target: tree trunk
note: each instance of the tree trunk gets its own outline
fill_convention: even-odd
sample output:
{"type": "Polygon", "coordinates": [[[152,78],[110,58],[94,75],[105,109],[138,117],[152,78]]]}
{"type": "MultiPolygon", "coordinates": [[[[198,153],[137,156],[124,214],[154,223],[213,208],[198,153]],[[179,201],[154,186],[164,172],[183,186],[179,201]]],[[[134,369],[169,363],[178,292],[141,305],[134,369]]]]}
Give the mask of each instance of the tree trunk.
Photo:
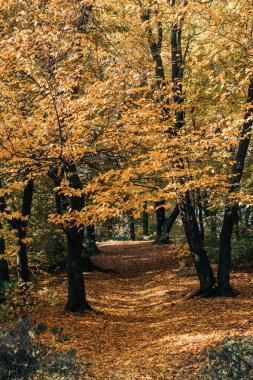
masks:
{"type": "MultiPolygon", "coordinates": [[[[0,284],[4,282],[9,282],[9,272],[8,263],[6,259],[4,259],[5,251],[6,248],[5,241],[3,234],[1,234],[0,239],[0,284]]],[[[1,213],[5,211],[6,206],[4,197],[2,195],[0,198],[0,211],[1,213]]],[[[0,230],[2,230],[2,223],[0,223],[0,230]]],[[[0,182],[0,187],[2,187],[1,180],[0,182]]]]}
{"type": "Polygon", "coordinates": [[[27,244],[25,240],[27,236],[27,229],[31,212],[33,193],[34,189],[33,180],[29,179],[24,189],[22,207],[22,216],[28,218],[26,221],[20,220],[17,221],[18,249],[17,256],[17,272],[19,281],[28,282],[30,277],[28,261],[27,250],[27,244]]]}
{"type": "Polygon", "coordinates": [[[218,284],[217,295],[222,296],[231,296],[236,295],[230,285],[230,280],[231,258],[231,241],[234,223],[233,218],[234,220],[233,213],[235,211],[233,207],[226,206],[224,216],[222,228],[220,236],[219,247],[219,254],[218,277],[218,284]]]}
{"type": "Polygon", "coordinates": [[[202,241],[203,246],[205,242],[205,232],[204,225],[203,210],[201,194],[199,187],[197,190],[196,188],[196,197],[198,213],[199,228],[200,230],[202,241]]]}
{"type": "MultiPolygon", "coordinates": [[[[84,276],[82,270],[82,257],[84,237],[84,230],[74,225],[68,227],[66,231],[67,239],[67,246],[66,265],[68,280],[68,301],[66,307],[66,309],[73,312],[75,311],[81,312],[90,310],[91,308],[86,299],[84,276]]],[[[69,165],[67,169],[68,178],[71,188],[76,189],[82,189],[82,184],[78,175],[75,165],[69,165]]],[[[72,212],[79,211],[84,207],[84,196],[70,196],[70,204],[72,212]]]]}
{"type": "Polygon", "coordinates": [[[94,225],[90,225],[86,227],[86,239],[87,249],[87,253],[92,256],[97,254],[101,252],[100,251],[97,246],[96,244],[95,229],[94,225]]]}
{"type": "Polygon", "coordinates": [[[241,214],[241,210],[239,206],[240,205],[237,205],[237,209],[235,210],[234,217],[234,222],[235,226],[234,229],[234,233],[237,239],[241,238],[240,237],[240,228],[241,214]]]}
{"type": "Polygon", "coordinates": [[[148,39],[148,42],[150,51],[154,65],[155,71],[156,83],[158,90],[161,90],[161,94],[159,100],[162,104],[162,112],[163,120],[168,119],[169,111],[169,102],[170,104],[169,95],[168,97],[165,90],[166,88],[166,81],[163,61],[161,53],[163,38],[163,31],[162,22],[158,19],[155,25],[151,20],[152,7],[151,7],[147,9],[142,9],[141,20],[145,28],[148,39]]]}
{"type": "Polygon", "coordinates": [[[30,277],[28,261],[27,250],[26,243],[22,242],[24,241],[22,240],[26,238],[26,230],[21,227],[18,231],[18,243],[17,262],[17,266],[18,280],[24,282],[28,282],[30,277]]]}
{"type": "Polygon", "coordinates": [[[161,206],[165,203],[163,201],[161,202],[156,202],[155,207],[156,205],[156,239],[155,243],[159,244],[161,243],[161,239],[165,223],[166,223],[165,210],[164,206],[161,206]]]}
{"type": "MultiPolygon", "coordinates": [[[[0,239],[0,285],[4,282],[9,282],[9,274],[8,263],[6,259],[4,259],[5,249],[5,241],[3,236],[1,236],[0,239]]],[[[0,223],[0,229],[2,229],[2,225],[0,223]]]]}
{"type": "Polygon", "coordinates": [[[84,272],[88,272],[99,271],[100,268],[95,265],[92,261],[89,254],[83,252],[82,259],[82,267],[84,272]]]}
{"type": "Polygon", "coordinates": [[[66,310],[73,312],[79,312],[86,311],[91,309],[86,299],[85,294],[85,289],[84,278],[82,269],[83,269],[82,261],[83,243],[84,234],[83,231],[78,231],[78,227],[74,226],[72,228],[67,230],[67,244],[66,267],[68,283],[68,300],[66,306],[66,310]]]}
{"type": "MultiPolygon", "coordinates": [[[[190,194],[188,191],[185,197],[186,202],[180,202],[178,206],[180,211],[185,232],[200,282],[200,287],[199,294],[206,294],[212,288],[215,281],[213,273],[208,260],[197,221],[194,208],[191,203],[190,194]]],[[[171,66],[172,80],[173,103],[179,106],[184,103],[184,99],[182,87],[183,73],[183,69],[184,65],[182,53],[181,43],[183,16],[177,22],[173,22],[171,26],[171,52],[172,62],[171,66]]],[[[165,78],[161,56],[162,36],[163,32],[162,27],[160,22],[157,23],[157,39],[155,40],[150,24],[150,17],[151,9],[147,9],[149,10],[143,14],[142,19],[146,26],[150,49],[155,65],[157,84],[158,89],[165,89],[165,78]]],[[[175,113],[174,135],[184,126],[185,113],[184,110],[179,108],[175,113]]],[[[169,96],[164,101],[164,114],[167,119],[168,116],[169,96]]],[[[157,237],[161,238],[161,221],[157,225],[157,237]]],[[[175,0],[166,1],[170,7],[174,7],[176,3],[175,0]]],[[[183,163],[180,157],[177,163],[183,168],[183,163]]],[[[164,95],[162,95],[160,100],[164,100],[164,95]]],[[[188,4],[186,0],[183,3],[183,5],[188,4]]]]}
{"type": "Polygon", "coordinates": [[[156,82],[158,89],[163,89],[165,85],[165,76],[161,52],[163,33],[162,25],[160,21],[157,22],[155,26],[155,33],[153,33],[150,22],[151,8],[143,11],[141,16],[141,20],[146,30],[150,51],[154,64],[155,68],[156,82]]]}
{"type": "MultiPolygon", "coordinates": [[[[83,256],[84,231],[83,226],[77,226],[73,223],[68,222],[67,227],[63,226],[62,227],[67,239],[67,244],[66,267],[68,283],[68,300],[66,306],[66,310],[73,312],[82,312],[90,310],[91,308],[86,299],[85,287],[83,271],[83,256]]],[[[58,214],[62,215],[67,212],[68,206],[70,206],[71,212],[81,211],[84,206],[84,196],[72,196],[68,198],[62,195],[59,190],[56,194],[56,209],[58,214]]],[[[53,179],[56,186],[60,187],[64,173],[67,176],[70,187],[77,190],[82,190],[82,184],[74,164],[64,166],[60,175],[58,177],[56,173],[49,173],[49,176],[53,179]]]]}
{"type": "Polygon", "coordinates": [[[160,240],[162,244],[166,244],[170,243],[169,235],[172,228],[180,212],[179,207],[177,204],[171,213],[171,215],[166,220],[165,224],[164,225],[163,232],[160,240]]]}
{"type": "Polygon", "coordinates": [[[147,206],[145,202],[142,214],[143,230],[143,236],[148,236],[149,234],[149,217],[147,212],[146,209],[147,206]]]}
{"type": "Polygon", "coordinates": [[[9,282],[10,278],[9,279],[9,274],[8,263],[6,259],[2,258],[0,260],[0,286],[1,284],[1,283],[5,282],[9,282]]]}
{"type": "MultiPolygon", "coordinates": [[[[217,296],[232,296],[235,294],[230,284],[231,254],[231,242],[234,224],[235,224],[235,215],[239,204],[231,204],[228,199],[226,202],[223,223],[220,236],[220,244],[218,272],[218,283],[217,296]]],[[[250,140],[250,134],[252,127],[252,119],[253,109],[252,105],[253,99],[253,78],[251,78],[248,90],[247,102],[249,105],[248,109],[245,115],[244,122],[240,136],[240,138],[234,164],[232,170],[232,176],[229,182],[231,186],[228,194],[230,194],[236,191],[240,183],[243,172],[246,157],[250,140]]]]}
{"type": "MultiPolygon", "coordinates": [[[[5,253],[5,241],[3,236],[0,236],[0,255],[4,255],[5,253]]],[[[0,223],[0,229],[2,229],[2,225],[0,223]]]]}
{"type": "MultiPolygon", "coordinates": [[[[200,283],[200,287],[196,295],[200,295],[207,296],[212,290],[215,282],[215,278],[207,256],[207,254],[203,243],[203,239],[197,220],[194,207],[192,203],[190,192],[188,190],[186,193],[180,195],[179,206],[181,216],[184,229],[194,263],[200,283]]],[[[171,76],[172,82],[173,103],[179,106],[175,113],[175,117],[174,132],[176,135],[185,124],[185,113],[183,107],[184,99],[182,83],[184,72],[184,66],[181,42],[182,32],[182,28],[184,17],[182,13],[182,16],[177,15],[177,20],[173,21],[171,27],[171,51],[172,63],[171,68],[172,78],[171,76]]],[[[183,169],[185,165],[179,156],[178,161],[175,165],[179,166],[183,169]]],[[[173,8],[176,4],[175,0],[171,0],[167,2],[173,8]]],[[[186,6],[188,2],[185,0],[181,3],[186,6]]],[[[182,177],[181,183],[182,185],[186,182],[182,177]]]]}
{"type": "Polygon", "coordinates": [[[135,229],[135,225],[133,215],[130,215],[129,220],[129,236],[131,241],[135,241],[136,240],[135,229]]]}
{"type": "Polygon", "coordinates": [[[194,208],[191,203],[190,195],[189,191],[185,194],[185,199],[180,202],[180,209],[183,225],[190,250],[200,283],[200,287],[198,291],[195,295],[200,295],[204,296],[209,294],[212,290],[215,283],[215,278],[211,267],[207,255],[206,251],[203,245],[201,233],[198,225],[196,217],[194,208]]]}
{"type": "Polygon", "coordinates": [[[115,273],[115,271],[111,269],[105,269],[96,265],[91,259],[90,255],[85,253],[85,251],[84,250],[82,257],[82,267],[84,272],[88,272],[90,273],[95,271],[105,273],[115,273]]]}
{"type": "Polygon", "coordinates": [[[0,258],[0,304],[5,302],[5,292],[4,287],[1,286],[6,282],[9,282],[10,280],[9,276],[8,263],[6,259],[2,258],[1,260],[0,258]]]}

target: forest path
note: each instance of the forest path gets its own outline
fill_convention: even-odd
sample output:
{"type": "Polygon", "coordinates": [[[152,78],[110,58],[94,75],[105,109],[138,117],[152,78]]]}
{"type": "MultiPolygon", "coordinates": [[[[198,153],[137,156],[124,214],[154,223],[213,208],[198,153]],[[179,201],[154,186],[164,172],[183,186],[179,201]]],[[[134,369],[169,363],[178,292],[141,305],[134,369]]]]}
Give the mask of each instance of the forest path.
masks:
{"type": "Polygon", "coordinates": [[[43,309],[40,313],[40,318],[50,326],[61,326],[71,339],[58,345],[64,350],[74,347],[83,362],[91,363],[91,375],[83,375],[83,379],[110,380],[114,379],[131,380],[189,379],[198,365],[195,359],[206,349],[228,336],[253,334],[253,285],[252,274],[236,273],[232,274],[234,286],[242,293],[235,299],[202,299],[188,300],[187,295],[196,289],[198,284],[196,277],[191,275],[191,270],[180,270],[176,254],[171,246],[158,246],[148,242],[121,242],[123,243],[102,244],[100,247],[103,253],[94,258],[95,263],[101,267],[114,269],[116,273],[86,273],[87,298],[95,311],[83,316],[62,312],[66,298],[66,281],[64,276],[43,282],[44,291],[39,292],[44,299],[43,309]],[[48,288],[53,289],[59,306],[53,308],[46,298],[48,288]]]}

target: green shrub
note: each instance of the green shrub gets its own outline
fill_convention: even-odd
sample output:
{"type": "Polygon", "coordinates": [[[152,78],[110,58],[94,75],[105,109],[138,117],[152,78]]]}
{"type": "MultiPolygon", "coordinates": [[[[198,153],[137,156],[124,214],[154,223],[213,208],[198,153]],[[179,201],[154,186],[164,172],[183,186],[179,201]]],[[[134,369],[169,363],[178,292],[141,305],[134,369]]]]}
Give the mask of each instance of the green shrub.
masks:
{"type": "Polygon", "coordinates": [[[218,262],[219,250],[219,238],[218,233],[217,231],[213,231],[209,228],[207,228],[205,232],[205,243],[208,253],[208,255],[213,262],[218,262]]]}
{"type": "Polygon", "coordinates": [[[244,264],[248,264],[248,263],[253,261],[253,230],[249,230],[242,233],[237,237],[233,239],[232,246],[232,259],[235,264],[239,265],[244,264]]]}
{"type": "Polygon", "coordinates": [[[29,254],[29,258],[31,266],[44,270],[48,272],[53,272],[59,269],[63,269],[65,266],[65,251],[66,247],[64,236],[56,229],[52,228],[44,231],[37,231],[36,235],[33,238],[33,240],[30,244],[29,254]]]}
{"type": "Polygon", "coordinates": [[[1,300],[0,307],[0,320],[7,320],[14,317],[19,316],[28,311],[35,303],[35,299],[33,294],[34,288],[34,284],[30,283],[25,283],[13,281],[9,282],[6,282],[1,285],[0,290],[0,296],[1,300]]]}
{"type": "Polygon", "coordinates": [[[246,380],[253,379],[253,340],[248,340],[239,339],[235,340],[229,340],[224,343],[223,344],[220,350],[214,350],[208,354],[205,360],[206,364],[201,368],[198,379],[201,380],[246,380]]]}
{"type": "Polygon", "coordinates": [[[70,350],[67,354],[55,351],[51,352],[46,346],[39,343],[34,339],[34,332],[30,330],[30,327],[28,318],[23,318],[16,323],[15,327],[7,331],[0,329],[0,379],[2,380],[21,379],[19,380],[38,379],[80,379],[86,369],[84,365],[81,371],[81,366],[75,355],[75,350],[70,350]]]}

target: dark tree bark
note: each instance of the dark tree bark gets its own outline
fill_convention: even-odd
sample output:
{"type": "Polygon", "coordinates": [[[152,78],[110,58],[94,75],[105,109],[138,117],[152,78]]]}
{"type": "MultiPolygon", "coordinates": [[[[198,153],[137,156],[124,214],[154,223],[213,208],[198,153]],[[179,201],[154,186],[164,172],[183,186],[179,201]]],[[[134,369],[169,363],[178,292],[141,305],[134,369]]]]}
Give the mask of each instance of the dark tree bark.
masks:
{"type": "Polygon", "coordinates": [[[239,226],[241,219],[241,210],[239,206],[240,205],[237,205],[237,209],[235,210],[234,219],[234,232],[237,239],[241,238],[240,237],[240,226],[239,226]]]}
{"type": "Polygon", "coordinates": [[[202,203],[202,199],[200,189],[196,189],[196,199],[197,203],[198,217],[198,222],[202,240],[202,244],[204,245],[205,241],[205,237],[204,220],[204,213],[202,203]]]}
{"type": "Polygon", "coordinates": [[[28,261],[27,250],[27,245],[25,241],[27,235],[27,231],[29,220],[31,213],[32,201],[34,188],[33,179],[29,179],[24,189],[22,205],[22,216],[28,218],[25,220],[17,221],[18,246],[17,259],[17,270],[19,282],[20,281],[28,282],[30,277],[28,261]]]}
{"type": "Polygon", "coordinates": [[[189,191],[188,191],[183,199],[180,203],[180,211],[182,219],[183,225],[187,240],[193,260],[196,269],[200,284],[200,288],[195,295],[198,296],[208,296],[212,290],[215,283],[215,278],[207,256],[206,250],[205,250],[200,230],[197,221],[194,208],[192,204],[189,191]]]}
{"type": "MultiPolygon", "coordinates": [[[[191,203],[190,193],[188,191],[179,204],[179,208],[186,235],[200,282],[200,288],[198,294],[207,294],[212,288],[215,281],[213,273],[205,250],[203,245],[203,241],[195,213],[195,209],[191,203]]],[[[171,52],[172,62],[171,67],[172,93],[173,103],[179,106],[175,113],[174,134],[177,134],[180,129],[184,126],[185,118],[185,113],[182,106],[184,102],[182,85],[183,75],[183,58],[181,42],[183,15],[180,20],[173,22],[171,26],[171,52]]],[[[142,19],[145,24],[148,35],[149,44],[154,63],[158,89],[164,90],[166,85],[164,72],[161,55],[162,39],[162,26],[159,21],[157,25],[157,40],[155,40],[151,27],[149,23],[151,10],[150,9],[143,14],[142,19]]],[[[162,93],[161,99],[164,105],[163,111],[166,119],[169,115],[169,99],[168,95],[165,99],[162,93]]],[[[169,6],[174,8],[175,0],[167,0],[169,6]]],[[[176,164],[184,167],[182,160],[179,158],[176,164]]],[[[160,228],[158,225],[157,232],[158,237],[160,234],[160,228]]],[[[187,1],[185,0],[181,3],[187,6],[187,1]]],[[[181,183],[184,183],[183,178],[181,183]]]]}
{"type": "Polygon", "coordinates": [[[111,269],[107,269],[103,268],[100,267],[95,264],[94,263],[91,259],[90,255],[86,253],[85,254],[85,250],[82,256],[83,263],[82,261],[83,270],[84,272],[88,272],[90,273],[96,271],[96,272],[109,273],[115,273],[115,271],[111,269]]]}
{"type": "MultiPolygon", "coordinates": [[[[166,79],[165,75],[164,66],[161,53],[162,48],[163,36],[163,31],[162,22],[158,19],[155,26],[151,26],[151,19],[150,21],[152,11],[150,7],[142,12],[141,20],[145,28],[147,34],[149,47],[153,62],[154,62],[155,68],[156,85],[158,89],[162,91],[159,99],[162,105],[162,112],[163,120],[167,120],[169,116],[169,108],[170,100],[166,90],[166,79]]],[[[153,11],[154,13],[158,13],[154,10],[153,11]]]]}
{"type": "MultiPolygon", "coordinates": [[[[30,277],[28,261],[27,250],[27,245],[25,241],[27,234],[27,230],[31,212],[33,194],[34,190],[34,185],[32,179],[27,181],[23,192],[21,216],[26,218],[26,220],[15,219],[11,219],[8,221],[12,228],[17,231],[17,243],[18,247],[17,258],[17,273],[19,281],[28,282],[30,277]]],[[[0,208],[1,212],[6,211],[6,203],[4,197],[1,197],[0,202],[0,208]]],[[[1,244],[5,244],[4,243],[3,237],[1,244]]]]}
{"type": "Polygon", "coordinates": [[[168,218],[167,217],[163,227],[163,231],[162,235],[160,239],[161,244],[166,244],[170,243],[170,240],[169,235],[174,224],[180,212],[179,207],[180,206],[176,205],[168,218]]]}
{"type": "MultiPolygon", "coordinates": [[[[5,254],[5,241],[3,236],[0,236],[0,256],[5,254]]],[[[0,229],[2,229],[2,224],[0,224],[0,229]]]]}
{"type": "Polygon", "coordinates": [[[143,236],[148,236],[149,234],[149,216],[146,210],[147,206],[146,201],[143,208],[142,216],[143,228],[143,236]]]}
{"type": "Polygon", "coordinates": [[[179,215],[180,213],[179,207],[177,204],[171,213],[171,214],[168,219],[167,217],[166,224],[166,233],[169,234],[172,228],[175,221],[179,215]]]}
{"type": "Polygon", "coordinates": [[[83,33],[87,33],[87,27],[91,18],[91,14],[93,6],[94,5],[87,5],[83,4],[81,10],[81,15],[77,22],[77,28],[79,32],[83,33]]]}
{"type": "MultiPolygon", "coordinates": [[[[175,125],[175,134],[184,126],[185,122],[185,113],[183,109],[180,109],[180,105],[184,104],[184,100],[182,84],[184,72],[183,67],[184,61],[183,63],[183,58],[181,42],[182,34],[182,25],[183,19],[183,18],[179,21],[172,22],[171,29],[171,61],[172,59],[171,68],[172,89],[173,97],[173,102],[179,106],[177,111],[175,111],[175,116],[176,120],[175,125]]],[[[173,7],[175,5],[175,1],[172,0],[170,5],[173,7]]]]}
{"type": "Polygon", "coordinates": [[[2,287],[3,284],[10,281],[9,273],[8,264],[7,260],[3,258],[0,258],[0,304],[5,302],[5,296],[4,291],[2,287]]]}
{"type": "Polygon", "coordinates": [[[1,284],[1,283],[5,282],[9,282],[10,278],[9,279],[9,274],[8,263],[6,259],[2,258],[0,260],[0,286],[1,284]]]}
{"type": "Polygon", "coordinates": [[[163,31],[161,22],[159,20],[156,24],[156,32],[157,38],[155,37],[150,24],[151,9],[150,8],[142,12],[141,20],[145,27],[148,39],[149,46],[152,58],[155,65],[155,69],[156,81],[157,87],[160,89],[164,88],[165,84],[165,76],[162,58],[161,55],[161,51],[163,35],[163,31]]]}
{"type": "Polygon", "coordinates": [[[97,246],[96,243],[95,229],[94,225],[90,225],[86,227],[86,237],[87,253],[92,256],[97,254],[101,252],[100,251],[97,246]]]}
{"type": "MultiPolygon", "coordinates": [[[[161,54],[162,45],[163,37],[163,29],[162,24],[160,20],[157,21],[155,27],[155,34],[153,31],[151,26],[150,19],[152,11],[150,7],[142,12],[141,20],[146,30],[150,52],[155,66],[155,70],[156,84],[158,89],[161,90],[161,95],[159,100],[163,105],[163,120],[167,119],[169,115],[169,96],[165,95],[166,93],[166,81],[163,62],[161,54]]],[[[157,209],[156,212],[157,225],[156,228],[156,239],[155,244],[164,244],[169,242],[168,235],[171,229],[176,218],[174,219],[175,214],[172,214],[167,221],[165,217],[165,210],[163,206],[161,209],[157,209]]]]}
{"type": "Polygon", "coordinates": [[[83,267],[83,271],[86,272],[102,271],[102,268],[96,266],[91,259],[89,254],[87,253],[83,253],[82,257],[83,263],[82,262],[83,267]]]}
{"type": "MultiPolygon", "coordinates": [[[[83,271],[83,260],[82,256],[84,248],[84,225],[78,226],[75,223],[67,222],[67,225],[62,225],[62,228],[66,235],[67,241],[66,267],[68,282],[68,300],[66,306],[66,310],[73,312],[82,312],[90,310],[91,308],[86,298],[85,285],[83,271]]],[[[83,190],[83,187],[75,165],[66,162],[62,165],[60,174],[58,176],[57,171],[49,172],[48,174],[50,178],[52,178],[56,186],[60,187],[63,177],[67,177],[71,189],[79,190],[83,190]]],[[[55,197],[57,212],[61,215],[67,212],[67,208],[70,213],[81,211],[85,204],[84,195],[74,195],[67,197],[63,195],[58,191],[55,197]]],[[[83,4],[80,2],[81,8],[80,6],[81,11],[76,23],[77,28],[80,33],[88,33],[88,24],[90,20],[93,6],[88,4],[83,4]]],[[[62,146],[64,141],[61,121],[59,117],[56,103],[54,101],[54,107],[60,134],[60,141],[62,146]]],[[[78,94],[80,89],[79,86],[73,86],[72,90],[74,97],[78,94]]],[[[51,65],[52,67],[54,62],[57,63],[57,59],[54,58],[51,65]]],[[[82,58],[82,52],[80,52],[80,61],[82,58]]]]}
{"type": "MultiPolygon", "coordinates": [[[[238,210],[238,204],[231,204],[228,200],[225,205],[225,209],[223,222],[220,237],[219,265],[218,266],[218,284],[217,295],[226,297],[227,296],[232,296],[235,294],[230,284],[231,256],[231,240],[237,212],[238,210]]],[[[250,133],[252,129],[253,101],[253,78],[251,78],[248,90],[248,98],[247,96],[248,109],[245,115],[245,119],[240,136],[240,140],[238,146],[234,164],[232,168],[232,176],[229,182],[231,186],[229,192],[230,194],[236,191],[240,183],[242,176],[246,157],[250,140],[250,133]]]]}
{"type": "MultiPolygon", "coordinates": [[[[1,237],[0,240],[0,285],[4,282],[9,282],[9,274],[8,263],[6,259],[4,258],[5,250],[5,242],[3,237],[1,237]]],[[[1,226],[0,228],[2,228],[1,226]]]]}
{"type": "Polygon", "coordinates": [[[163,205],[165,203],[163,202],[156,202],[156,239],[155,243],[159,244],[161,240],[162,235],[165,223],[166,223],[165,209],[163,205]]]}
{"type": "Polygon", "coordinates": [[[130,214],[129,219],[129,237],[131,241],[135,241],[136,240],[135,227],[134,219],[132,214],[130,214]]]}
{"type": "MultiPolygon", "coordinates": [[[[179,207],[177,204],[168,218],[166,218],[165,210],[164,206],[162,206],[156,210],[156,218],[157,222],[156,227],[156,239],[155,243],[158,244],[167,244],[170,242],[169,238],[169,234],[173,226],[173,225],[179,214],[179,207]]],[[[155,207],[158,207],[164,203],[162,202],[157,202],[155,207]]]]}
{"type": "Polygon", "coordinates": [[[207,191],[204,190],[202,193],[202,202],[201,202],[203,213],[203,218],[205,219],[205,223],[209,226],[209,235],[207,235],[207,242],[206,242],[209,247],[209,249],[215,253],[215,251],[218,245],[218,239],[217,218],[217,210],[213,208],[212,209],[209,205],[208,197],[209,198],[207,191]]]}
{"type": "MultiPolygon", "coordinates": [[[[68,283],[68,300],[66,306],[66,310],[73,312],[82,312],[90,310],[91,308],[86,299],[85,285],[83,271],[83,260],[84,226],[76,226],[76,224],[68,222],[66,226],[62,226],[63,230],[66,234],[67,242],[66,267],[68,283]]],[[[56,194],[56,207],[57,213],[61,215],[65,213],[69,206],[72,212],[81,211],[84,206],[84,196],[72,196],[68,198],[62,195],[60,189],[56,194]]],[[[65,165],[62,170],[59,176],[53,172],[48,175],[53,179],[56,186],[59,188],[64,175],[68,178],[69,184],[72,189],[82,190],[82,184],[76,169],[75,165],[65,165]]]]}
{"type": "MultiPolygon", "coordinates": [[[[67,310],[74,312],[78,311],[80,312],[90,310],[91,308],[86,299],[84,277],[82,269],[82,258],[84,235],[84,229],[79,227],[75,225],[68,225],[66,229],[67,241],[67,245],[66,266],[68,281],[68,301],[66,307],[67,310]]],[[[82,184],[76,169],[75,165],[68,165],[66,172],[71,188],[78,190],[82,190],[82,184]]],[[[81,210],[84,206],[84,195],[80,196],[71,196],[69,200],[72,212],[81,210]]]]}
{"type": "MultiPolygon", "coordinates": [[[[203,238],[198,224],[194,207],[192,203],[190,192],[188,190],[181,198],[179,201],[179,207],[184,229],[194,263],[200,283],[200,287],[196,295],[208,295],[212,290],[215,283],[215,278],[206,253],[203,242],[203,238]]],[[[183,108],[184,98],[182,84],[184,72],[183,69],[184,65],[181,42],[182,33],[183,14],[182,17],[171,24],[171,47],[172,67],[171,65],[173,103],[179,106],[175,113],[175,135],[185,125],[185,113],[183,108]]],[[[183,170],[184,164],[180,156],[177,163],[183,170]]],[[[172,8],[175,4],[175,0],[171,0],[167,2],[172,8]]],[[[188,1],[184,0],[181,4],[186,5],[188,1]]],[[[184,184],[185,180],[182,178],[180,183],[184,184]]]]}
{"type": "Polygon", "coordinates": [[[85,298],[85,290],[84,279],[82,269],[82,262],[83,240],[83,231],[78,231],[78,227],[74,226],[67,229],[67,248],[66,263],[66,267],[68,282],[68,299],[66,309],[73,312],[80,311],[84,311],[90,308],[85,298]]]}
{"type": "MultiPolygon", "coordinates": [[[[4,282],[9,282],[9,274],[8,263],[6,259],[4,258],[6,245],[5,244],[5,240],[3,235],[1,235],[0,238],[0,285],[4,282]]],[[[5,208],[5,204],[4,197],[0,197],[0,212],[4,212],[5,208]]],[[[0,222],[0,229],[2,229],[2,225],[0,222]]],[[[0,185],[1,187],[1,183],[0,181],[0,185]]]]}
{"type": "MultiPolygon", "coordinates": [[[[0,239],[0,303],[6,302],[5,301],[4,291],[3,293],[1,290],[1,285],[5,283],[10,281],[8,264],[7,260],[4,258],[5,250],[5,241],[3,236],[1,236],[0,239]]],[[[2,207],[2,205],[0,205],[0,210],[2,207]]],[[[0,228],[2,228],[2,226],[0,223],[0,228]]]]}

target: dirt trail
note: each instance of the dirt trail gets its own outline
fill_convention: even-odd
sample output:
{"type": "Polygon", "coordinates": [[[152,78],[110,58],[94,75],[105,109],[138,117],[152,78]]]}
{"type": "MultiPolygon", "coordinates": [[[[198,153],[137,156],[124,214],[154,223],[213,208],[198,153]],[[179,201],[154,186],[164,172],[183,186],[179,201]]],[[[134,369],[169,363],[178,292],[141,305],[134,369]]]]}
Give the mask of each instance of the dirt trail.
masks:
{"type": "Polygon", "coordinates": [[[96,313],[92,312],[84,316],[72,315],[62,311],[66,297],[66,282],[64,277],[43,282],[44,290],[40,293],[45,303],[40,315],[41,320],[46,319],[48,326],[62,326],[72,339],[60,344],[61,349],[77,348],[78,356],[85,362],[91,363],[92,376],[87,378],[84,374],[83,379],[90,378],[98,380],[120,379],[129,380],[150,379],[154,380],[171,379],[189,379],[197,365],[195,358],[211,346],[229,336],[253,334],[253,282],[251,274],[236,273],[232,275],[234,285],[241,293],[237,299],[208,299],[188,300],[186,296],[197,288],[197,279],[188,272],[180,270],[176,255],[170,246],[158,246],[146,243],[122,243],[101,245],[102,254],[93,259],[101,267],[114,269],[116,273],[96,273],[86,274],[86,285],[88,298],[96,313]],[[56,289],[59,305],[51,308],[47,294],[47,288],[56,289]]]}

